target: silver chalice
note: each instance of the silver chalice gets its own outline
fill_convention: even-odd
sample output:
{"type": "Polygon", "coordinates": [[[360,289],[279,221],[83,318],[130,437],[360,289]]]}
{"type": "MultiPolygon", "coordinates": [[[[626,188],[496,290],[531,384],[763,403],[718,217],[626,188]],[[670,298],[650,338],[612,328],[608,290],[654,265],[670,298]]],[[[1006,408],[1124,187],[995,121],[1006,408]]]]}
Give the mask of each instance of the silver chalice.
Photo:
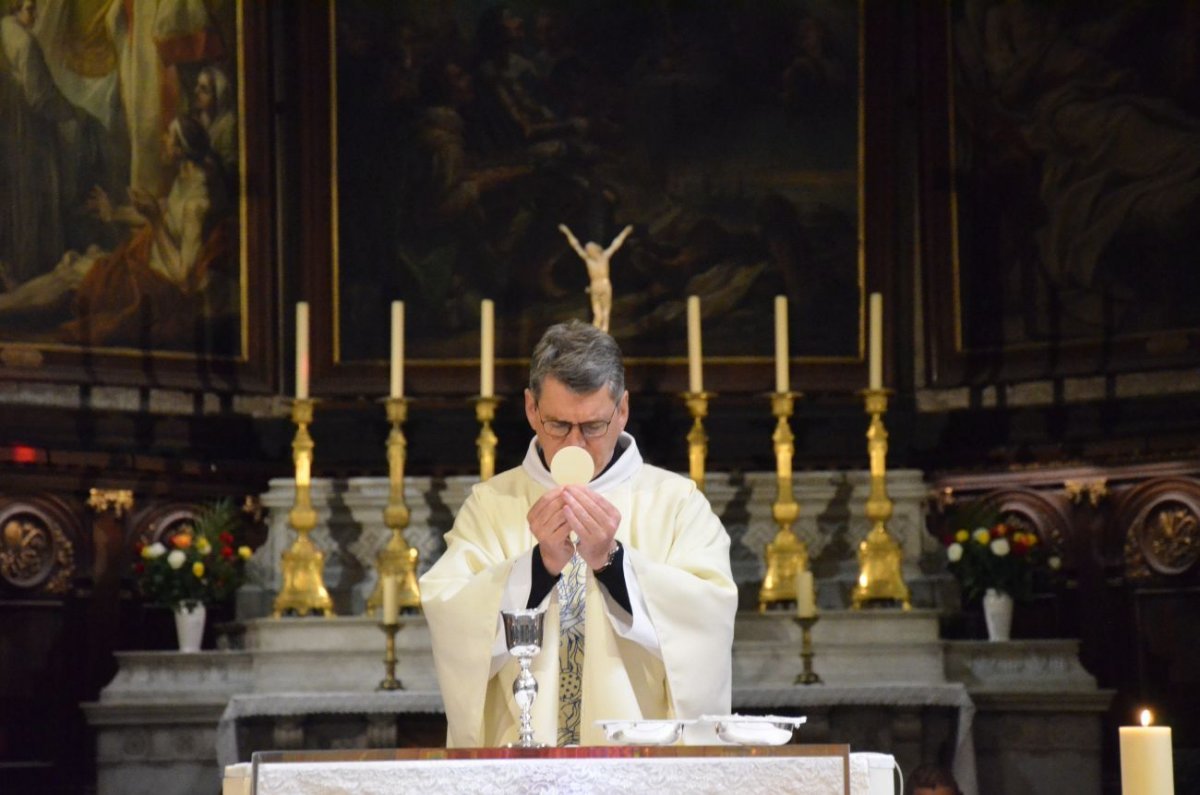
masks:
{"type": "Polygon", "coordinates": [[[514,697],[521,711],[519,740],[511,747],[534,748],[544,746],[533,738],[531,707],[538,691],[538,685],[531,671],[532,660],[542,649],[545,608],[541,609],[502,610],[501,614],[505,632],[506,644],[509,651],[518,660],[520,671],[513,684],[514,697]]]}

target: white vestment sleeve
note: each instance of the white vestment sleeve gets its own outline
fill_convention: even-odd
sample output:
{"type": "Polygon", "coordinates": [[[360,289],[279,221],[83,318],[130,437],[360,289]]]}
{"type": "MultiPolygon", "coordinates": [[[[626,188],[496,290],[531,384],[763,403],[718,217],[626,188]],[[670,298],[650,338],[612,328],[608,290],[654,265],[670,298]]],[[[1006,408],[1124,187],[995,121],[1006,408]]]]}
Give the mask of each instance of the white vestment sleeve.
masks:
{"type": "Polygon", "coordinates": [[[612,626],[617,635],[640,645],[661,660],[662,654],[658,636],[650,619],[648,607],[628,554],[622,554],[622,567],[631,607],[633,612],[629,613],[609,594],[607,588],[599,589],[604,595],[606,611],[612,626]]]}

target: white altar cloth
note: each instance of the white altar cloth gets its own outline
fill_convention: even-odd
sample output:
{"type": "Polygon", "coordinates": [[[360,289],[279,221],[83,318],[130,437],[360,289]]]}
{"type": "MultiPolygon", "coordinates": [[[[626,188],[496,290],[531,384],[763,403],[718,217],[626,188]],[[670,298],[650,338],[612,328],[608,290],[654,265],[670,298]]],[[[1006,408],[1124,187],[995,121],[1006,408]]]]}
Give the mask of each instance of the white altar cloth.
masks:
{"type": "Polygon", "coordinates": [[[243,763],[227,767],[223,795],[342,795],[350,791],[359,795],[389,795],[414,792],[430,795],[470,793],[524,794],[665,793],[798,792],[815,795],[893,795],[897,790],[888,784],[892,775],[871,777],[871,769],[894,764],[889,755],[853,753],[849,757],[849,788],[846,781],[844,756],[723,756],[588,758],[462,759],[260,763],[257,767],[257,786],[252,791],[254,764],[243,763]]]}

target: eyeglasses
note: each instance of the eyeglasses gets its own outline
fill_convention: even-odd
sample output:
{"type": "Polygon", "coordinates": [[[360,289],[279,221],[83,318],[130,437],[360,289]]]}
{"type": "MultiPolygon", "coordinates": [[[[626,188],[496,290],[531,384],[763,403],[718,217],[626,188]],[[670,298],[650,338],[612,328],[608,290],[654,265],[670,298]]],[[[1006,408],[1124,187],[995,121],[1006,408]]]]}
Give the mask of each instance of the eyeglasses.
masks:
{"type": "Polygon", "coordinates": [[[573,428],[578,427],[582,436],[586,438],[597,438],[606,435],[622,399],[618,397],[612,413],[607,420],[593,420],[576,423],[558,420],[546,420],[540,416],[540,407],[537,408],[540,420],[545,430],[552,438],[561,439],[569,436],[573,428]]]}

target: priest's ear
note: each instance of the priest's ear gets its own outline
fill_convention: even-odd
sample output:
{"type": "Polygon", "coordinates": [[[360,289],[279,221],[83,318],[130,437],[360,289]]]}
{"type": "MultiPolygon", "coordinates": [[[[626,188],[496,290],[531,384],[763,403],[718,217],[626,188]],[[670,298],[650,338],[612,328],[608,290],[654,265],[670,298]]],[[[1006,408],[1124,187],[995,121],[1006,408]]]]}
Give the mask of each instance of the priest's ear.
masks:
{"type": "Polygon", "coordinates": [[[536,433],[539,427],[537,417],[537,408],[536,401],[531,390],[527,387],[524,392],[525,400],[525,410],[526,416],[532,430],[536,433]]]}
{"type": "Polygon", "coordinates": [[[630,415],[629,406],[629,390],[624,390],[619,407],[614,418],[614,422],[617,426],[618,431],[618,435],[624,431],[630,415]]]}

